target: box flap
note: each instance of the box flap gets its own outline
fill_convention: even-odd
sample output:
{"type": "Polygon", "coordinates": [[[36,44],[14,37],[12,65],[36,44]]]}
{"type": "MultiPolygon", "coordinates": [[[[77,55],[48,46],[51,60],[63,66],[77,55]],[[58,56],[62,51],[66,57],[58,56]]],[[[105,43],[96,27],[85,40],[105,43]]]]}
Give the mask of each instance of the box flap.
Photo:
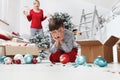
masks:
{"type": "Polygon", "coordinates": [[[114,37],[116,36],[112,36],[103,44],[109,46],[114,46],[119,39],[120,38],[114,37]]]}
{"type": "Polygon", "coordinates": [[[75,41],[82,46],[93,46],[102,45],[102,43],[100,41],[96,40],[92,40],[88,41],[75,41]]]}

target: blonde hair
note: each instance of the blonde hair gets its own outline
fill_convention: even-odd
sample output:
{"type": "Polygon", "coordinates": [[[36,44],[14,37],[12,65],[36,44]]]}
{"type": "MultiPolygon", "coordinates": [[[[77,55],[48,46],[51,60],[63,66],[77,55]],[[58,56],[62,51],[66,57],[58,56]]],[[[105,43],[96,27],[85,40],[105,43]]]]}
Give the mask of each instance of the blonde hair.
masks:
{"type": "Polygon", "coordinates": [[[39,3],[40,5],[40,1],[38,0],[33,0],[39,3]]]}

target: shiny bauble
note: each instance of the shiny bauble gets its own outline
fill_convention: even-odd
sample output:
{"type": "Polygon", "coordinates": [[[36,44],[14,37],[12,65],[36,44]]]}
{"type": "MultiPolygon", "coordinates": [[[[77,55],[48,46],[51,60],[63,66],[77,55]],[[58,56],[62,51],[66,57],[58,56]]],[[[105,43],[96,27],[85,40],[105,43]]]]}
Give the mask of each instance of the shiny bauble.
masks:
{"type": "Polygon", "coordinates": [[[15,61],[16,60],[12,59],[12,62],[15,63],[15,61]]]}
{"type": "Polygon", "coordinates": [[[69,56],[66,54],[62,54],[60,57],[60,62],[63,64],[65,64],[69,62],[69,56]]]}
{"type": "Polygon", "coordinates": [[[23,55],[21,54],[17,54],[14,56],[14,60],[21,59],[19,60],[23,59],[23,55]]]}
{"type": "Polygon", "coordinates": [[[36,58],[33,58],[32,61],[33,64],[36,64],[37,62],[36,58]]]}
{"type": "Polygon", "coordinates": [[[0,59],[0,63],[4,63],[4,58],[5,60],[6,56],[2,56],[0,59]]]}
{"type": "Polygon", "coordinates": [[[94,64],[95,64],[100,67],[104,67],[107,66],[107,61],[103,58],[100,56],[99,56],[94,60],[94,64]]]}
{"type": "Polygon", "coordinates": [[[31,64],[32,63],[33,55],[29,54],[25,54],[24,59],[26,64],[31,64]]]}
{"type": "Polygon", "coordinates": [[[20,59],[16,59],[18,60],[15,60],[16,65],[17,64],[21,64],[21,60],[20,59]]]}
{"type": "Polygon", "coordinates": [[[19,63],[24,64],[25,63],[24,58],[22,54],[16,54],[14,57],[14,59],[15,61],[19,59],[20,59],[21,62],[19,63]]]}
{"type": "Polygon", "coordinates": [[[76,60],[75,58],[75,63],[78,65],[82,65],[86,63],[86,57],[84,56],[77,55],[76,60]]]}
{"type": "Polygon", "coordinates": [[[4,60],[4,63],[7,64],[12,64],[13,62],[12,63],[12,58],[8,57],[7,56],[4,60]]]}

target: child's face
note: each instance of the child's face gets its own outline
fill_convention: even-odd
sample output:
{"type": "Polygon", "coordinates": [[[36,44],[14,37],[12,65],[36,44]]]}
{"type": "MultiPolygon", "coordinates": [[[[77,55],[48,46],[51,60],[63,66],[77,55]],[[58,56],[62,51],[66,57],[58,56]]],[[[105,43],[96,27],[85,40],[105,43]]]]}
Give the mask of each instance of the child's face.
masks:
{"type": "Polygon", "coordinates": [[[39,8],[40,5],[39,2],[35,1],[33,3],[34,8],[39,8]]]}
{"type": "Polygon", "coordinates": [[[62,40],[64,37],[64,27],[61,27],[57,30],[55,30],[51,31],[51,36],[52,34],[53,39],[57,39],[62,40]]]}

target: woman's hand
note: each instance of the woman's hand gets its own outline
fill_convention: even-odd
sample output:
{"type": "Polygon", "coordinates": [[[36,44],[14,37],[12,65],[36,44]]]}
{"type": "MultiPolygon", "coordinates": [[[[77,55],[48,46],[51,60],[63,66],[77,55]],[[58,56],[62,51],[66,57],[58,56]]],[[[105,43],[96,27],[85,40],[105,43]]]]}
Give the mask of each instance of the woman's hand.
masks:
{"type": "Polygon", "coordinates": [[[29,16],[29,12],[27,11],[23,11],[23,13],[25,16],[29,16]]]}
{"type": "Polygon", "coordinates": [[[48,19],[48,17],[52,17],[52,14],[48,13],[46,16],[48,19]]]}

